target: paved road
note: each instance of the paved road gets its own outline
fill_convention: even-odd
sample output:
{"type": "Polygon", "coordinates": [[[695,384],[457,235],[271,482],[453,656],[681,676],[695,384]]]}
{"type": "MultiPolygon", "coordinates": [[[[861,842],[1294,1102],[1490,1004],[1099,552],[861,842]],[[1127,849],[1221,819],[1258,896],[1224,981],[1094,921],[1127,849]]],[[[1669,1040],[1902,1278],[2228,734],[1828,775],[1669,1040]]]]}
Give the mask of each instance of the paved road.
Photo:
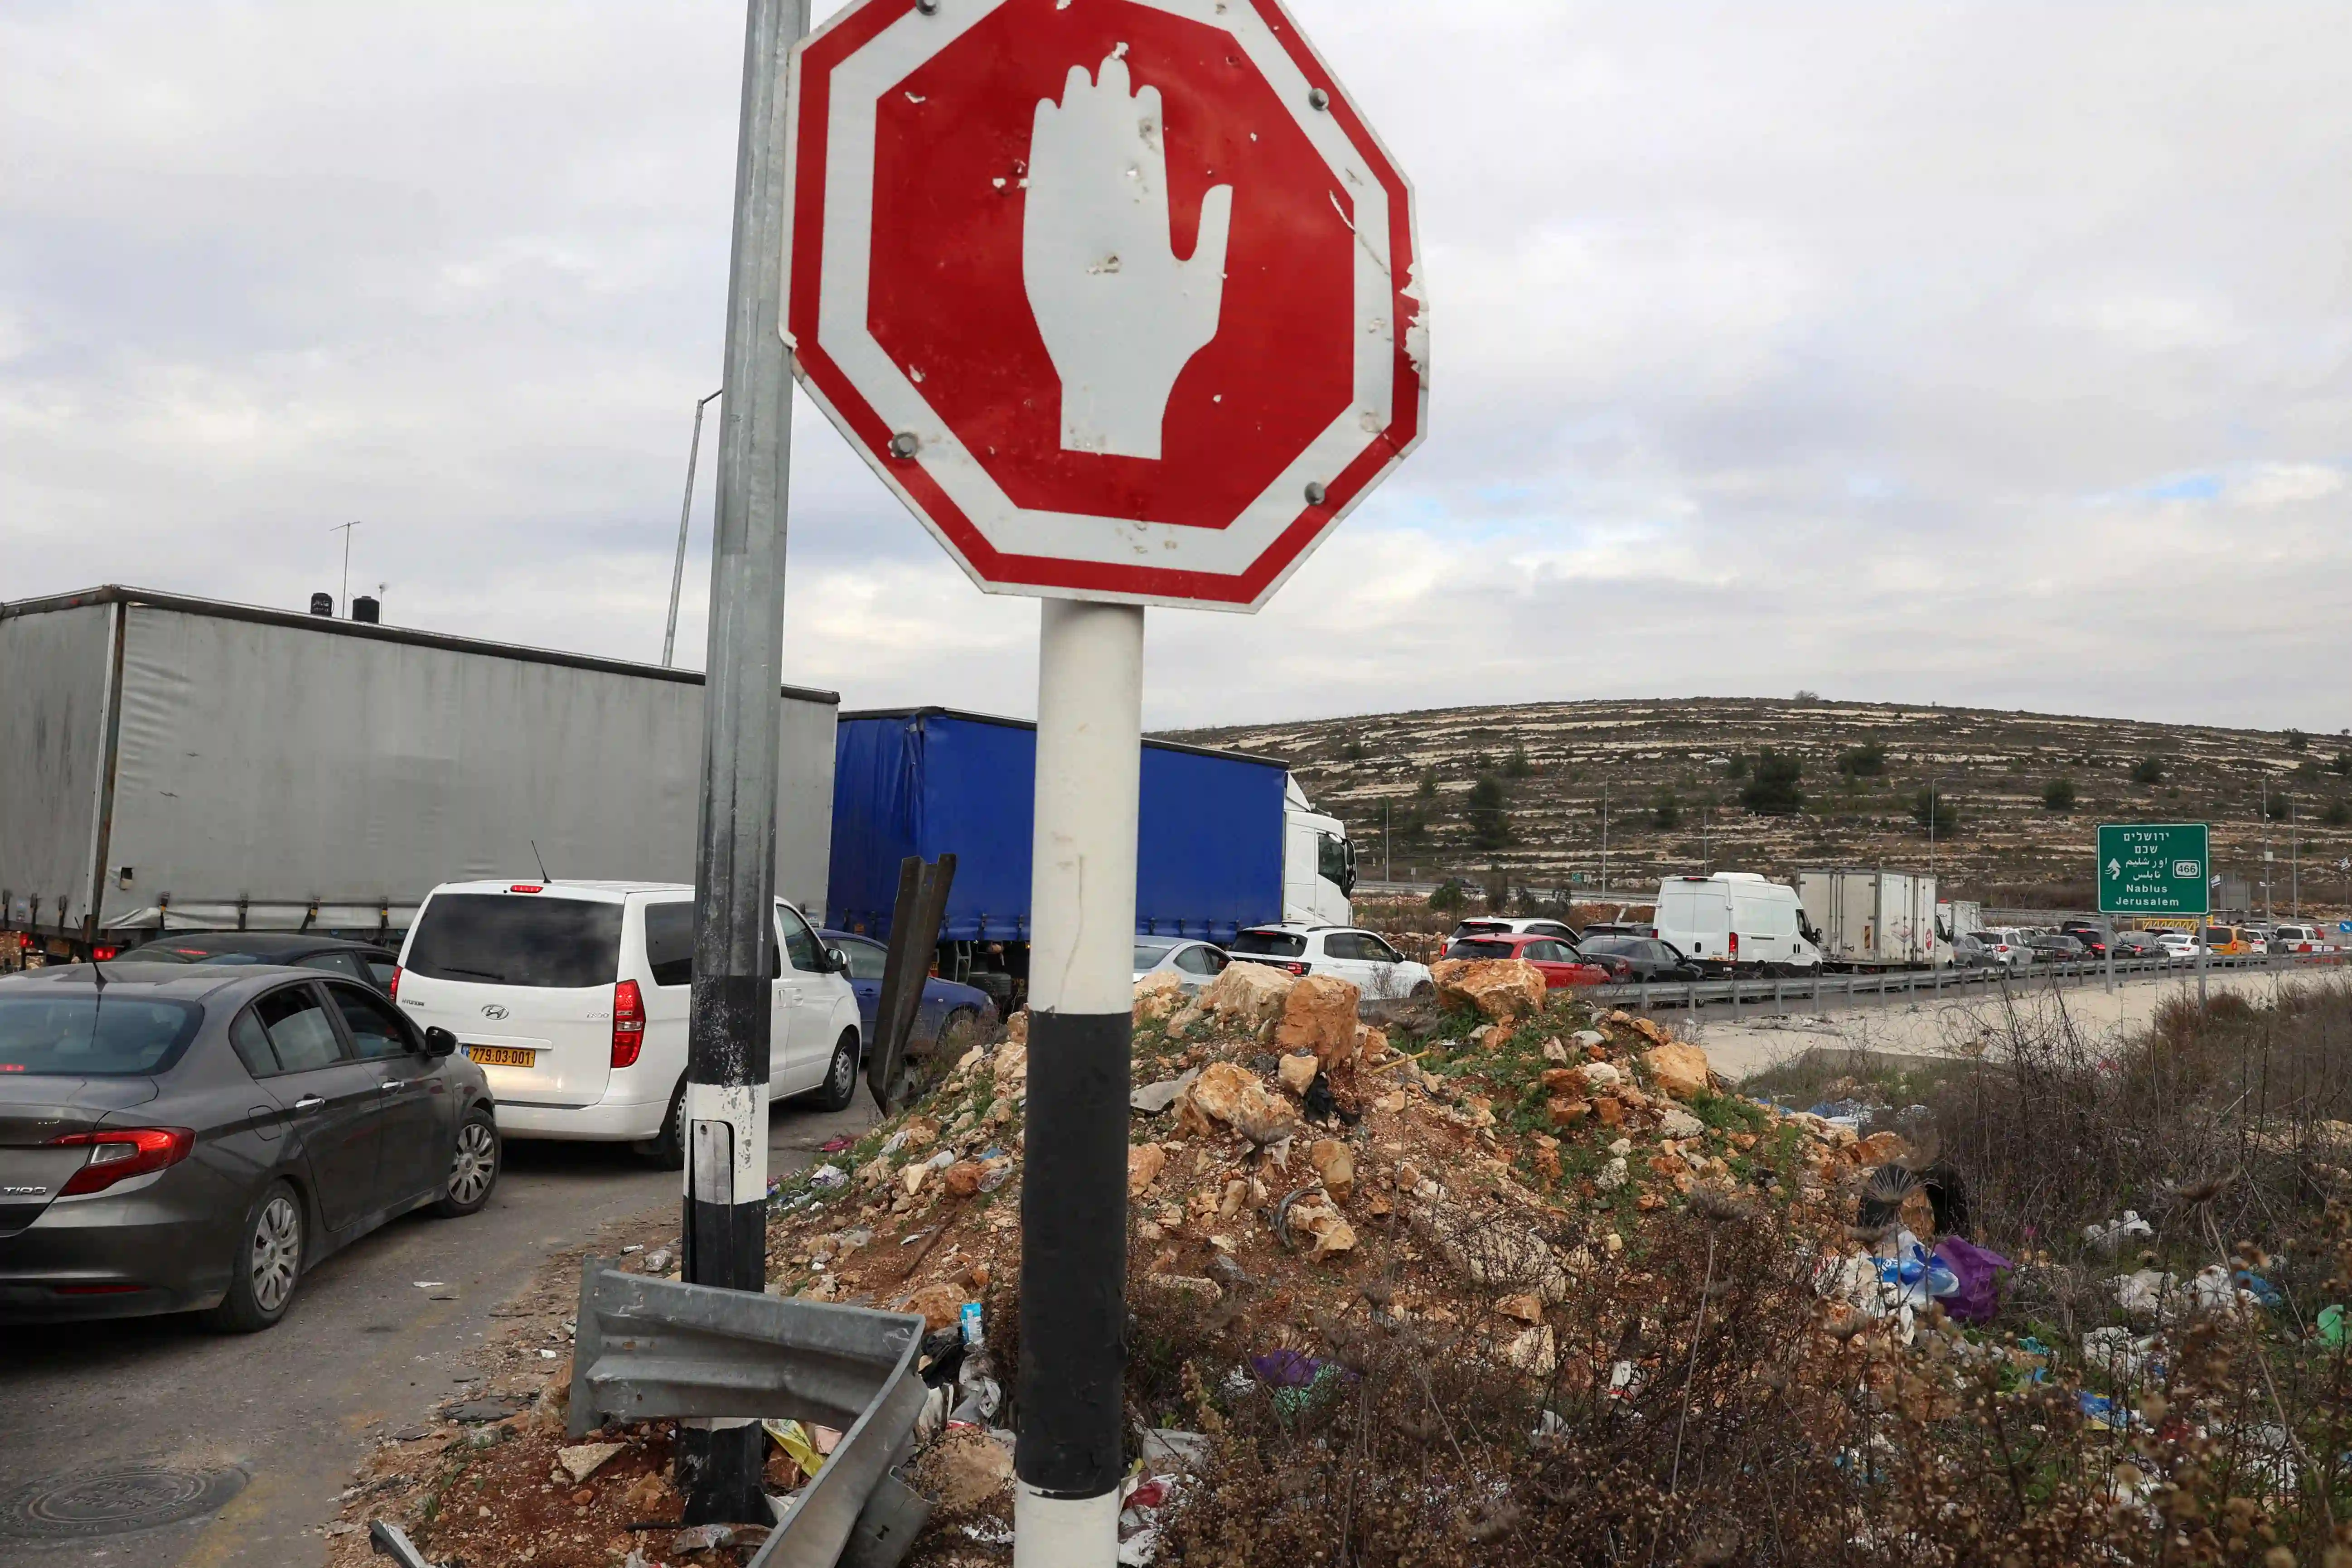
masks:
{"type": "MultiPolygon", "coordinates": [[[[491,1322],[490,1312],[523,1287],[551,1252],[579,1245],[607,1223],[640,1218],[676,1226],[678,1175],[646,1169],[618,1150],[583,1145],[513,1144],[498,1192],[480,1215],[454,1222],[413,1215],[362,1241],[309,1275],[293,1312],[272,1331],[220,1337],[176,1319],[0,1331],[0,1510],[35,1486],[150,1464],[196,1474],[241,1468],[251,1479],[215,1516],[122,1534],[41,1541],[26,1539],[8,1511],[0,1511],[0,1563],[10,1568],[62,1568],[65,1563],[139,1563],[143,1568],[298,1568],[324,1562],[325,1539],[309,1531],[329,1518],[372,1432],[413,1424],[450,1396],[491,1322]]],[[[871,1104],[862,1094],[853,1110],[831,1116],[780,1110],[772,1131],[772,1172],[801,1169],[822,1141],[871,1124],[871,1104]]],[[[100,1487],[156,1484],[100,1480],[100,1487]]]]}

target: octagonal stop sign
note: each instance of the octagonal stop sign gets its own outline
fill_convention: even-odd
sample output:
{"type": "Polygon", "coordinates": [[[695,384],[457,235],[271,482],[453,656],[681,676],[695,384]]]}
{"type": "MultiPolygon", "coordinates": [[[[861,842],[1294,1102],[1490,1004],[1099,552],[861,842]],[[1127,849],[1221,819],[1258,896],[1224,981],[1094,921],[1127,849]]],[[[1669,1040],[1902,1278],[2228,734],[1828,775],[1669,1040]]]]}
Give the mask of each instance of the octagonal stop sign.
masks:
{"type": "Polygon", "coordinates": [[[1426,417],[1425,351],[1411,187],[1276,0],[856,0],[799,46],[793,59],[787,329],[801,379],[835,423],[981,586],[997,592],[1253,610],[1421,439],[1426,417]]]}

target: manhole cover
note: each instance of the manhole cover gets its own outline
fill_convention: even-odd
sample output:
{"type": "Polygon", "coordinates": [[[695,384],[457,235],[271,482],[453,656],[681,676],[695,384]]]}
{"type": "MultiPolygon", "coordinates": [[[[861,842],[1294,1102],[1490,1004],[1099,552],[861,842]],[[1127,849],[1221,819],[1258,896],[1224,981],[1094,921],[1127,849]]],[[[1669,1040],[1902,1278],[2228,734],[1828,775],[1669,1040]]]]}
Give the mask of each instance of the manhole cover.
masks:
{"type": "Polygon", "coordinates": [[[147,1529],[214,1514],[244,1488],[248,1478],[243,1469],[196,1470],[157,1465],[134,1465],[52,1478],[16,1490],[0,1508],[0,1534],[20,1539],[54,1540],[96,1537],[147,1529]]]}

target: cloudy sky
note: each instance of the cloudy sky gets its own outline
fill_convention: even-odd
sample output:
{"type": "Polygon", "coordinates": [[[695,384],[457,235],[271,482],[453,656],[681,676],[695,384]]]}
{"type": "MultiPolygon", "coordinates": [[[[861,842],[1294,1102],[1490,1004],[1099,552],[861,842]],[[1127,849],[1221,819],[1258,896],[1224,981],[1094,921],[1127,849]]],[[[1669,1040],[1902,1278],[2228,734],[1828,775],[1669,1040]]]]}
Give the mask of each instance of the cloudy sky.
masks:
{"type": "MultiPolygon", "coordinates": [[[[1559,697],[1792,692],[2339,730],[2352,721],[2352,30],[2341,4],[1582,4],[1551,0],[1292,0],[1295,11],[1417,184],[1434,327],[1432,437],[1259,616],[1154,612],[1147,719],[1162,726],[1559,697]]],[[[693,401],[719,382],[742,8],[739,1],[346,4],[12,0],[0,10],[0,599],[116,581],[293,607],[340,580],[341,522],[359,519],[352,578],[400,623],[646,659],[657,658],[693,401]]],[[[803,401],[797,425],[785,663],[857,704],[938,702],[1033,711],[1034,603],[978,595],[803,401]]],[[[711,464],[706,446],[680,662],[701,661],[711,464]]]]}

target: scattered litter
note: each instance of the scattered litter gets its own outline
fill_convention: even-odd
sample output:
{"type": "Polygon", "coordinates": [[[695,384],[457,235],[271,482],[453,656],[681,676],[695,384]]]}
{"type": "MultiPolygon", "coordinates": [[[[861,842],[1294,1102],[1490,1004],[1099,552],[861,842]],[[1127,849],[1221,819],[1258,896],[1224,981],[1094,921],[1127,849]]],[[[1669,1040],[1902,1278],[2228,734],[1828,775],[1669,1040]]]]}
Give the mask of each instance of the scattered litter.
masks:
{"type": "Polygon", "coordinates": [[[2105,1225],[2094,1224],[2084,1227],[2085,1241],[2095,1248],[2111,1255],[2116,1252],[2131,1238],[2153,1238],[2152,1226],[2134,1210],[2126,1210],[2122,1216],[2105,1225]]]}
{"type": "Polygon", "coordinates": [[[679,1531],[671,1538],[671,1551],[682,1552],[716,1550],[732,1544],[737,1537],[734,1527],[721,1523],[708,1523],[679,1531]]]}
{"type": "Polygon", "coordinates": [[[629,1256],[645,1251],[644,1244],[631,1244],[621,1248],[619,1256],[629,1256]]]}
{"type": "Polygon", "coordinates": [[[769,1418],[761,1422],[763,1431],[805,1476],[814,1479],[824,1463],[826,1456],[821,1452],[808,1429],[800,1421],[769,1418]]]}
{"type": "Polygon", "coordinates": [[[821,1152],[830,1154],[841,1152],[853,1147],[855,1140],[851,1135],[844,1134],[827,1141],[819,1146],[821,1152]]]}
{"type": "Polygon", "coordinates": [[[413,1280],[414,1287],[422,1289],[435,1289],[442,1288],[445,1282],[437,1280],[413,1280]]]}
{"type": "Polygon", "coordinates": [[[1956,1289],[1948,1293],[1938,1293],[1948,1313],[1957,1321],[1974,1323],[1990,1322],[1997,1314],[2000,1303],[1999,1273],[2016,1268],[2009,1258],[1957,1237],[1948,1237],[1938,1242],[1931,1256],[1956,1278],[1956,1289]]]}
{"type": "Polygon", "coordinates": [[[810,1186],[825,1191],[835,1191],[846,1186],[849,1181],[849,1175],[836,1165],[829,1163],[816,1168],[810,1175],[810,1186]]]}
{"type": "Polygon", "coordinates": [[[1137,1089],[1130,1095],[1130,1110],[1147,1115],[1158,1115],[1169,1110],[1178,1097],[1200,1077],[1200,1069],[1196,1068],[1189,1070],[1178,1078],[1163,1080],[1137,1089]]]}
{"type": "Polygon", "coordinates": [[[2340,1347],[2346,1343],[2345,1308],[2339,1304],[2327,1306],[2317,1314],[2316,1326],[2318,1335],[2322,1342],[2332,1347],[2340,1347]]]}
{"type": "Polygon", "coordinates": [[[2232,1274],[2233,1282],[2246,1293],[2252,1296],[2257,1304],[2266,1309],[2274,1309],[2284,1305],[2284,1296],[2271,1281],[2249,1270],[2241,1269],[2232,1274]]]}

